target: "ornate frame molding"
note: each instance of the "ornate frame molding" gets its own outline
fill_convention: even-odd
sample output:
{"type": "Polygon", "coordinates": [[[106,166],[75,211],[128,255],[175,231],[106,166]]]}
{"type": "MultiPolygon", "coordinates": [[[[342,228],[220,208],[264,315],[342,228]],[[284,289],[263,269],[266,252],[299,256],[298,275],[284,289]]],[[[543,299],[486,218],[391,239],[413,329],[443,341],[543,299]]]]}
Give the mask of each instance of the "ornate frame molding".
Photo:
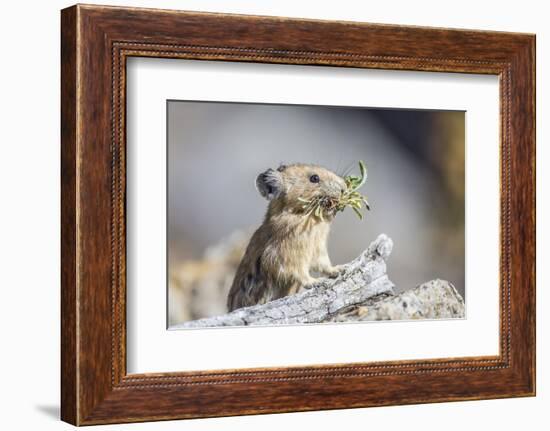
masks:
{"type": "Polygon", "coordinates": [[[533,395],[535,376],[535,244],[534,35],[345,23],[78,5],[62,11],[62,419],[74,424],[90,424],[383,405],[533,395]],[[351,67],[492,74],[500,76],[501,132],[501,173],[500,352],[499,356],[300,367],[126,375],[125,270],[126,58],[136,56],[351,67]],[[307,400],[299,395],[305,391],[309,393],[307,400]],[[252,391],[262,396],[246,397],[252,391]],[[258,35],[256,29],[267,29],[258,35]]]}

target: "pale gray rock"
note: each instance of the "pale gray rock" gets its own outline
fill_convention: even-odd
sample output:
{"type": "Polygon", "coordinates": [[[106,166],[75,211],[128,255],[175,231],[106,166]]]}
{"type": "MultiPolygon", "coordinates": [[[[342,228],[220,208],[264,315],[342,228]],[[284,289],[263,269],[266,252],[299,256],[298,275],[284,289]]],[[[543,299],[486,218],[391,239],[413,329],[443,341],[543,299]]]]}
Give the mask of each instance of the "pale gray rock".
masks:
{"type": "Polygon", "coordinates": [[[451,283],[447,281],[437,279],[422,284],[395,296],[387,295],[382,295],[376,298],[372,298],[368,303],[352,306],[347,310],[343,310],[326,321],[335,322],[366,321],[383,320],[408,320],[465,318],[464,300],[451,283]]]}

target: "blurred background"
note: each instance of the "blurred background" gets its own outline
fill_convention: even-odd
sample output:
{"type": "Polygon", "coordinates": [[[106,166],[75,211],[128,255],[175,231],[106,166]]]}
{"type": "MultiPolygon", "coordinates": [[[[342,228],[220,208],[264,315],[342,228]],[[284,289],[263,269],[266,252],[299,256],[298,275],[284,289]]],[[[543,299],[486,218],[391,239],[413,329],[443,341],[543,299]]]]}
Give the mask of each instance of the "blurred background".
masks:
{"type": "Polygon", "coordinates": [[[350,208],[338,215],[334,221],[328,247],[333,264],[345,263],[356,257],[382,232],[394,240],[394,248],[388,262],[388,274],[398,292],[435,278],[448,279],[464,297],[465,261],[464,250],[465,112],[286,105],[168,101],[168,320],[169,324],[225,313],[226,296],[250,235],[261,223],[267,204],[254,187],[256,175],[268,168],[276,168],[282,163],[298,162],[319,164],[339,173],[350,170],[358,175],[358,161],[362,160],[367,164],[368,180],[361,192],[367,195],[371,210],[361,222],[350,208]]]}

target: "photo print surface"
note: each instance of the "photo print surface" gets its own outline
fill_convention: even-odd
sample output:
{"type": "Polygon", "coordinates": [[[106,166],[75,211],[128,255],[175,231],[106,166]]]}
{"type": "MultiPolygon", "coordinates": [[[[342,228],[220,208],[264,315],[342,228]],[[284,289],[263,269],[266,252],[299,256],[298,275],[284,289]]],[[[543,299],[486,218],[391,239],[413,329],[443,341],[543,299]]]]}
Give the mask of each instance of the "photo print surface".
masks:
{"type": "Polygon", "coordinates": [[[168,205],[167,236],[168,258],[168,290],[167,319],[169,329],[206,328],[210,327],[465,318],[465,113],[461,111],[386,109],[329,106],[204,102],[171,100],[167,102],[168,205]]]}

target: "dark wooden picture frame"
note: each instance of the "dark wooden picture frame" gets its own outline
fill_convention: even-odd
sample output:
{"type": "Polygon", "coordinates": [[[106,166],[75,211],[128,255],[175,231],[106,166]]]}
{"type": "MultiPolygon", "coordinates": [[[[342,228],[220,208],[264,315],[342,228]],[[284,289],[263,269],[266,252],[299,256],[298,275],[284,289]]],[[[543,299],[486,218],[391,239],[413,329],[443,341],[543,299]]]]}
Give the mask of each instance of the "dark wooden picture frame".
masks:
{"type": "Polygon", "coordinates": [[[525,396],[535,395],[535,35],[307,20],[79,5],[62,10],[61,42],[62,230],[61,418],[65,421],[77,425],[329,409],[525,396]],[[500,354],[496,356],[276,368],[146,374],[126,374],[125,158],[126,148],[125,128],[126,60],[132,56],[154,57],[403,70],[454,72],[499,75],[500,87],[500,354]]]}

